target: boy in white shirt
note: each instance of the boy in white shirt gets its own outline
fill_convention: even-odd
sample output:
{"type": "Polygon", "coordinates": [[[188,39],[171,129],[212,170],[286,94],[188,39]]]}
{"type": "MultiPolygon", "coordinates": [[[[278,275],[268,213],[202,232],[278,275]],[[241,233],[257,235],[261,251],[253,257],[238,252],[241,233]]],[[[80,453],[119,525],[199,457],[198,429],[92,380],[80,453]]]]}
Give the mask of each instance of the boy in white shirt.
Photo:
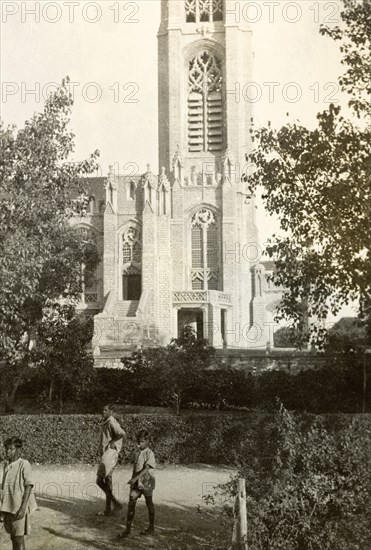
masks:
{"type": "Polygon", "coordinates": [[[111,507],[112,503],[115,509],[121,509],[122,505],[113,495],[113,488],[112,477],[113,471],[117,464],[120,451],[122,447],[123,439],[125,432],[113,415],[113,407],[109,405],[105,405],[102,412],[103,420],[101,430],[99,449],[101,457],[98,468],[96,484],[104,491],[106,498],[106,505],[105,510],[98,513],[98,515],[110,516],[112,512],[111,507]]]}
{"type": "Polygon", "coordinates": [[[28,535],[31,529],[30,514],[37,509],[36,499],[32,491],[34,485],[30,463],[21,457],[21,451],[23,444],[22,440],[16,437],[11,437],[4,442],[4,445],[6,454],[1,485],[0,502],[0,515],[4,525],[5,529],[11,538],[13,550],[25,550],[25,546],[24,535],[28,535]]]}

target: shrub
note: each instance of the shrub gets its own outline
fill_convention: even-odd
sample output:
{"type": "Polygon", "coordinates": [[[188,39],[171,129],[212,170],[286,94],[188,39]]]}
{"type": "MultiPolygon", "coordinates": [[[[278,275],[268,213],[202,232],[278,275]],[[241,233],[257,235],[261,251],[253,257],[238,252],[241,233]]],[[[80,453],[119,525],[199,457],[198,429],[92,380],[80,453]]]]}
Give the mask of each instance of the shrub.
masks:
{"type": "MultiPolygon", "coordinates": [[[[282,370],[264,371],[258,374],[251,374],[242,369],[226,367],[220,368],[197,369],[197,375],[193,379],[190,375],[183,387],[183,408],[211,408],[224,409],[240,407],[255,408],[269,412],[274,410],[277,396],[287,409],[319,414],[326,413],[356,413],[362,411],[363,397],[363,381],[364,359],[357,354],[347,354],[339,356],[329,357],[326,366],[322,368],[311,368],[293,375],[282,370]]],[[[163,406],[169,404],[169,387],[162,384],[167,368],[160,373],[162,367],[160,360],[155,368],[147,368],[139,363],[140,352],[136,352],[134,359],[136,362],[135,373],[129,369],[87,368],[82,384],[76,382],[72,395],[81,400],[82,406],[80,412],[94,412],[105,402],[111,402],[132,405],[163,406]],[[80,387],[80,392],[75,391],[80,387]]],[[[49,383],[38,369],[34,369],[26,383],[20,390],[22,396],[36,396],[48,391],[49,383]]],[[[366,366],[367,373],[365,403],[367,411],[371,411],[371,366],[369,362],[366,366]]],[[[186,379],[187,368],[181,376],[186,379]]],[[[68,371],[70,365],[66,364],[64,368],[68,371]]],[[[157,354],[157,349],[152,354],[157,354]]]]}
{"type": "Polygon", "coordinates": [[[215,364],[215,349],[208,344],[207,340],[198,337],[190,326],[185,326],[178,338],[173,338],[166,347],[152,348],[135,352],[128,358],[121,359],[125,369],[132,373],[134,388],[138,388],[141,393],[150,396],[157,395],[162,404],[173,405],[178,415],[184,403],[191,401],[194,390],[202,385],[202,379],[206,369],[215,364]]]}
{"type": "MultiPolygon", "coordinates": [[[[127,434],[121,458],[122,462],[127,462],[135,445],[135,433],[141,429],[148,429],[152,435],[153,445],[158,461],[162,463],[204,463],[232,465],[242,464],[241,459],[245,459],[244,464],[249,464],[256,474],[262,466],[269,472],[276,447],[276,427],[273,414],[255,413],[235,415],[210,413],[206,417],[194,414],[180,417],[171,414],[157,415],[129,414],[123,416],[120,420],[127,434]]],[[[97,415],[14,415],[12,416],[0,416],[0,431],[3,440],[11,436],[17,435],[25,440],[25,454],[32,462],[64,464],[96,462],[101,418],[97,415]]],[[[345,431],[351,420],[351,416],[333,415],[324,419],[330,432],[340,432],[345,431]]],[[[371,416],[366,415],[364,420],[365,426],[371,429],[371,416]]],[[[313,417],[307,416],[307,423],[313,422],[313,417]]]]}
{"type": "MultiPolygon", "coordinates": [[[[206,416],[192,415],[181,417],[169,414],[165,415],[139,415],[133,414],[124,416],[121,423],[127,434],[121,458],[123,462],[127,462],[135,445],[135,435],[139,429],[148,429],[152,436],[154,449],[159,462],[174,463],[195,463],[200,462],[222,464],[231,464],[239,444],[239,437],[246,432],[253,434],[253,419],[256,415],[245,415],[238,417],[230,415],[217,416],[211,415],[206,416]]],[[[31,461],[41,463],[96,463],[100,426],[100,417],[96,415],[14,415],[0,417],[0,430],[3,439],[15,435],[25,440],[25,454],[31,461]]]]}
{"type": "Polygon", "coordinates": [[[367,547],[368,529],[371,521],[369,481],[371,472],[369,457],[370,453],[371,431],[370,418],[358,416],[349,421],[349,417],[332,416],[323,418],[304,417],[296,418],[282,407],[275,426],[270,426],[256,451],[254,463],[245,451],[240,454],[240,473],[247,481],[248,546],[252,550],[362,550],[367,547]]]}

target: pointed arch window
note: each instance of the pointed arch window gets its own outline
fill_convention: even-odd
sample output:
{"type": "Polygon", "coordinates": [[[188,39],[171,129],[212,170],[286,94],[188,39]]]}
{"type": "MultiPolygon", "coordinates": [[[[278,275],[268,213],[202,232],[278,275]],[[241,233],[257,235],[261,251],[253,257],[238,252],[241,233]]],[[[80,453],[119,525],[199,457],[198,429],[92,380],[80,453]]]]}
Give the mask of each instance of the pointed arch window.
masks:
{"type": "Polygon", "coordinates": [[[223,142],[222,87],[222,68],[221,61],[210,52],[203,51],[190,61],[189,65],[188,84],[188,146],[189,152],[218,152],[222,150],[223,142]]]}
{"type": "Polygon", "coordinates": [[[142,291],[141,280],[142,251],[141,238],[141,234],[138,228],[132,226],[126,230],[122,237],[122,300],[139,300],[142,291]]]}
{"type": "Polygon", "coordinates": [[[131,180],[129,183],[129,198],[134,201],[136,192],[136,187],[134,181],[131,180]]]}
{"type": "Polygon", "coordinates": [[[89,212],[92,216],[95,212],[95,197],[93,196],[91,196],[89,202],[89,212]]]}
{"type": "Polygon", "coordinates": [[[210,22],[219,21],[223,21],[224,0],[185,0],[185,8],[186,22],[189,23],[210,22]]]}
{"type": "Polygon", "coordinates": [[[191,276],[192,290],[218,290],[220,277],[219,263],[218,230],[217,220],[215,214],[209,209],[203,208],[195,213],[191,221],[191,240],[192,256],[191,276]]]}
{"type": "MultiPolygon", "coordinates": [[[[90,304],[98,302],[98,275],[97,268],[93,269],[82,261],[80,265],[81,300],[81,304],[90,304]]],[[[76,230],[86,248],[98,246],[95,232],[90,228],[82,226],[78,226],[76,230]]]]}
{"type": "Polygon", "coordinates": [[[166,215],[167,213],[167,192],[164,186],[162,186],[160,193],[160,203],[161,213],[162,215],[166,215]]]}
{"type": "Polygon", "coordinates": [[[152,188],[150,183],[149,182],[146,184],[145,191],[145,201],[152,205],[152,188]]]}

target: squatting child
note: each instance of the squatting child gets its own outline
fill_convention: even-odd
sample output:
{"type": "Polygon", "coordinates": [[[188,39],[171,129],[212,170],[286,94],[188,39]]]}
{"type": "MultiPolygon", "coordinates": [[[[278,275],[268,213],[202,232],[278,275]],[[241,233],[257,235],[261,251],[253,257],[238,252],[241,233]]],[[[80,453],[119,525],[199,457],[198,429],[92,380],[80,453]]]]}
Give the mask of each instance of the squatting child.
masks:
{"type": "Polygon", "coordinates": [[[3,522],[5,529],[10,536],[13,550],[25,550],[25,545],[24,536],[29,534],[31,526],[30,519],[30,514],[37,509],[36,500],[32,490],[34,483],[30,463],[21,457],[21,451],[23,444],[22,440],[17,437],[11,437],[4,442],[6,458],[4,465],[1,485],[0,500],[0,515],[3,522]]]}
{"type": "Polygon", "coordinates": [[[112,477],[113,471],[117,464],[122,445],[125,432],[113,415],[113,407],[110,405],[104,405],[102,413],[103,419],[101,427],[100,442],[99,446],[100,462],[98,467],[96,484],[104,491],[106,498],[106,503],[105,510],[98,513],[100,515],[109,516],[112,512],[112,505],[117,510],[122,507],[121,503],[113,496],[113,486],[112,477]]]}
{"type": "Polygon", "coordinates": [[[124,538],[129,536],[135,513],[136,501],[143,495],[148,509],[149,519],[149,526],[140,533],[143,535],[154,535],[155,510],[153,502],[153,491],[155,487],[155,480],[153,470],[156,466],[154,453],[149,447],[150,434],[145,430],[140,430],[137,435],[138,448],[135,450],[133,458],[133,474],[128,483],[131,486],[130,491],[127,516],[126,528],[120,537],[124,538]]]}

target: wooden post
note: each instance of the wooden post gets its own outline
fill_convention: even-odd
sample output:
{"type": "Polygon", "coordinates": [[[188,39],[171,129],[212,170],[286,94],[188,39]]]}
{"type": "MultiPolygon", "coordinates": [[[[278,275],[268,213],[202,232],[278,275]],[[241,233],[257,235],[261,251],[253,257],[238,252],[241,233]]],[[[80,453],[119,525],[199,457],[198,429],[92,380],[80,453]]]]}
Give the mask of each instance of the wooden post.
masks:
{"type": "Polygon", "coordinates": [[[238,491],[235,504],[235,516],[233,529],[232,542],[232,550],[248,550],[247,541],[247,520],[246,497],[246,489],[245,480],[242,478],[238,480],[238,491]]]}

